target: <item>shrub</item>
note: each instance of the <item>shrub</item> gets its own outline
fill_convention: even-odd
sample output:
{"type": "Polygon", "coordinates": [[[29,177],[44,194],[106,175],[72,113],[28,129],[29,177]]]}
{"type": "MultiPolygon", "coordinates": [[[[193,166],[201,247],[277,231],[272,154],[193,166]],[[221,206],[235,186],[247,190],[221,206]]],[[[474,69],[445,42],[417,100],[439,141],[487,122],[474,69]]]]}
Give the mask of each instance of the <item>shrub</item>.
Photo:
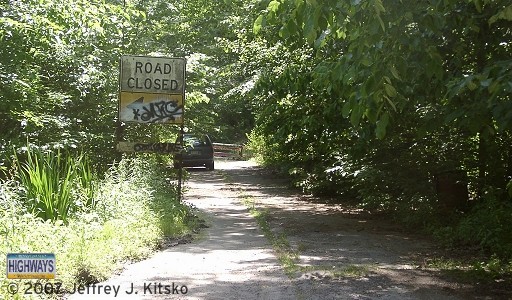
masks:
{"type": "Polygon", "coordinates": [[[508,259],[512,259],[512,234],[509,232],[512,227],[512,203],[509,198],[505,201],[498,192],[494,190],[487,190],[482,199],[472,210],[455,228],[454,233],[454,240],[460,243],[473,244],[479,245],[485,250],[496,255],[500,258],[508,259]]]}
{"type": "MultiPolygon", "coordinates": [[[[146,257],[159,246],[160,242],[167,232],[175,235],[187,233],[189,229],[186,222],[189,218],[188,207],[178,202],[175,188],[164,175],[164,168],[148,156],[130,159],[124,159],[117,165],[112,167],[103,180],[98,181],[94,196],[95,206],[84,207],[69,215],[66,223],[60,221],[44,220],[23,205],[25,201],[18,191],[24,187],[21,183],[11,180],[0,183],[0,233],[4,238],[4,243],[0,244],[0,256],[5,257],[6,253],[55,252],[57,263],[57,280],[62,282],[64,287],[69,288],[76,283],[91,283],[106,279],[125,261],[136,260],[146,257]]],[[[6,270],[5,260],[0,260],[0,269],[6,270]]],[[[6,279],[0,279],[0,286],[6,285],[6,279]]],[[[4,294],[6,289],[0,289],[0,299],[4,294]]]]}

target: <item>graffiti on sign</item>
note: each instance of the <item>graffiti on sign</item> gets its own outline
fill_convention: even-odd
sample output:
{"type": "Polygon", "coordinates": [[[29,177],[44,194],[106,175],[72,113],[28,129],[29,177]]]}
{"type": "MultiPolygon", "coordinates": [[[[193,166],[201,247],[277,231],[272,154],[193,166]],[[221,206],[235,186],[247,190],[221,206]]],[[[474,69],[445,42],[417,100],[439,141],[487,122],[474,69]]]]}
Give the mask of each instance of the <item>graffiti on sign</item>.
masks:
{"type": "Polygon", "coordinates": [[[117,150],[121,152],[134,152],[157,153],[168,154],[181,152],[183,148],[180,144],[170,143],[145,143],[123,142],[119,142],[117,146],[117,150]]]}
{"type": "Polygon", "coordinates": [[[119,112],[120,120],[125,122],[148,123],[170,123],[181,124],[183,117],[183,101],[181,95],[162,95],[154,94],[132,93],[123,93],[123,102],[121,100],[119,112]]]}
{"type": "Polygon", "coordinates": [[[140,120],[146,123],[154,123],[159,122],[174,121],[176,118],[176,116],[181,116],[182,112],[182,108],[177,101],[162,101],[143,104],[144,97],[141,97],[126,107],[132,109],[133,115],[133,120],[140,120]]]}

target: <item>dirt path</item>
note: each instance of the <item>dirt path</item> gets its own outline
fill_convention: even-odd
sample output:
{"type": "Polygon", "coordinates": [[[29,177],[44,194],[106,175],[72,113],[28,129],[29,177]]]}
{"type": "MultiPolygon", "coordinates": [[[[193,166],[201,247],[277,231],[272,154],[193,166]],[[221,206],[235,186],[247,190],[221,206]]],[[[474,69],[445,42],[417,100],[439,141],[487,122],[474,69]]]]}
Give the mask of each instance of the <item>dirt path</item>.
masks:
{"type": "Polygon", "coordinates": [[[222,171],[192,171],[186,186],[185,200],[200,209],[208,227],[194,242],[171,247],[157,253],[149,259],[126,266],[123,272],[107,281],[96,285],[96,290],[92,289],[82,295],[75,294],[69,299],[243,299],[296,299],[296,292],[292,282],[284,273],[256,222],[238,199],[238,194],[227,187],[222,171]],[[109,295],[105,294],[104,286],[113,287],[109,295]],[[117,296],[113,289],[117,288],[117,296]]]}
{"type": "MultiPolygon", "coordinates": [[[[119,287],[116,298],[127,299],[352,299],[491,299],[491,297],[477,296],[477,288],[439,279],[436,272],[418,268],[425,258],[424,254],[435,250],[428,241],[402,233],[399,228],[349,209],[293,194],[280,179],[263,174],[261,169],[248,162],[219,162],[215,171],[191,171],[186,185],[185,200],[201,210],[208,226],[197,240],[189,244],[181,244],[157,253],[149,259],[130,265],[119,275],[100,285],[119,287]],[[251,199],[258,210],[266,211],[268,224],[274,233],[287,239],[298,258],[296,262],[299,271],[290,278],[286,276],[263,232],[242,202],[242,198],[251,199]]],[[[93,294],[94,298],[113,299],[114,295],[112,290],[110,295],[93,294]]]]}
{"type": "Polygon", "coordinates": [[[283,180],[267,174],[263,174],[261,168],[231,168],[226,172],[229,176],[232,187],[237,188],[242,195],[252,197],[258,209],[267,211],[269,224],[275,234],[285,236],[299,255],[298,263],[302,268],[293,280],[297,291],[298,299],[471,299],[467,292],[471,293],[470,287],[436,278],[432,272],[417,269],[425,258],[424,253],[435,252],[434,247],[429,241],[402,233],[399,227],[373,218],[359,211],[328,203],[320,199],[310,198],[295,194],[286,187],[283,180]]]}

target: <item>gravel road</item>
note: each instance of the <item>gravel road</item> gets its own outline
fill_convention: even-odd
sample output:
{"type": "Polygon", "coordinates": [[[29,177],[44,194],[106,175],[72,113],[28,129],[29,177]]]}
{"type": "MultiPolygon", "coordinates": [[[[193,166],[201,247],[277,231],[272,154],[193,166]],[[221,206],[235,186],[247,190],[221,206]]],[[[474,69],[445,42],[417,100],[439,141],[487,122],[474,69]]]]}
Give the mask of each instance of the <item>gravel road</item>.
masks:
{"type": "MultiPolygon", "coordinates": [[[[75,294],[69,299],[235,299],[296,299],[296,291],[292,282],[284,273],[267,241],[246,208],[239,201],[238,194],[227,187],[222,170],[212,172],[200,170],[192,170],[185,186],[185,201],[199,208],[208,226],[194,242],[175,246],[159,252],[146,260],[128,265],[122,273],[105,282],[97,284],[95,288],[81,295],[75,294]],[[117,293],[112,289],[109,294],[105,294],[105,287],[117,288],[117,293]]],[[[222,168],[223,163],[216,163],[222,168]]]]}
{"type": "MultiPolygon", "coordinates": [[[[252,163],[240,161],[216,161],[216,171],[192,170],[185,186],[185,201],[197,207],[207,226],[192,243],[174,246],[159,252],[146,260],[126,266],[123,272],[107,281],[96,285],[95,293],[87,292],[86,299],[245,299],[495,299],[487,296],[477,287],[441,279],[436,271],[421,267],[422,261],[427,259],[426,254],[436,250],[432,243],[417,236],[408,235],[394,225],[374,219],[356,210],[328,203],[319,199],[304,197],[289,190],[282,179],[266,174],[252,163]],[[267,220],[274,233],[284,236],[298,255],[297,265],[301,267],[295,276],[286,276],[269,243],[241,200],[251,198],[258,209],[266,211],[268,216],[267,220]],[[107,295],[106,287],[111,287],[107,295]]],[[[71,299],[83,298],[75,294],[71,299]]]]}

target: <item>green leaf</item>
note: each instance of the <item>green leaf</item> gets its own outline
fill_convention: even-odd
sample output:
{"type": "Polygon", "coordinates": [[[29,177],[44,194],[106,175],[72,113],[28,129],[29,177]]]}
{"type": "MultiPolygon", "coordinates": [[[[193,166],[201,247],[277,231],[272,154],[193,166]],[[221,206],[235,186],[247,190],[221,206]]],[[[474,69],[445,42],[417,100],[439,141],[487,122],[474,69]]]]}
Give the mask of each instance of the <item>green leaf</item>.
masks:
{"type": "Polygon", "coordinates": [[[361,64],[365,66],[366,67],[368,67],[372,65],[372,61],[367,57],[363,57],[361,60],[361,64]]]}
{"type": "Polygon", "coordinates": [[[500,87],[500,85],[498,81],[494,81],[488,88],[488,92],[491,94],[493,94],[499,91],[500,87]]]}
{"type": "Polygon", "coordinates": [[[374,6],[375,10],[377,13],[378,14],[382,13],[380,12],[385,12],[385,9],[383,5],[382,0],[374,0],[373,3],[374,1],[374,6]]]}
{"type": "Polygon", "coordinates": [[[346,31],[340,28],[336,30],[336,37],[339,39],[345,39],[347,36],[346,31]]]}
{"type": "Polygon", "coordinates": [[[467,85],[468,89],[472,91],[478,88],[478,85],[477,84],[472,81],[474,80],[468,80],[467,85]]]}
{"type": "Polygon", "coordinates": [[[392,98],[397,96],[397,92],[396,90],[391,84],[385,83],[384,86],[385,91],[388,96],[392,98]]]}
{"type": "Polygon", "coordinates": [[[443,64],[443,59],[439,53],[438,49],[434,47],[429,47],[427,50],[428,55],[430,59],[430,60],[426,65],[426,73],[428,77],[434,77],[434,76],[441,79],[443,76],[443,72],[444,72],[442,64],[443,64]]]}
{"type": "Polygon", "coordinates": [[[383,31],[386,31],[385,25],[380,15],[378,13],[377,18],[383,31]]]}
{"type": "Polygon", "coordinates": [[[386,133],[386,129],[388,125],[389,121],[389,114],[388,112],[384,112],[381,117],[379,121],[377,121],[376,125],[376,131],[375,129],[376,136],[378,139],[382,139],[385,137],[386,133]]]}
{"type": "Polygon", "coordinates": [[[373,108],[368,108],[364,114],[369,121],[369,122],[374,123],[376,123],[378,114],[378,112],[375,108],[371,107],[373,108]]]}
{"type": "Polygon", "coordinates": [[[384,97],[387,101],[392,107],[395,112],[397,111],[395,103],[388,98],[389,97],[384,96],[384,97]]]}
{"type": "Polygon", "coordinates": [[[290,34],[288,30],[287,26],[282,26],[279,31],[279,37],[283,38],[287,38],[291,35],[290,34]]]}
{"type": "Polygon", "coordinates": [[[346,101],[343,106],[342,109],[342,116],[345,118],[347,118],[349,115],[351,111],[351,108],[350,101],[346,101]]]}
{"type": "Polygon", "coordinates": [[[477,12],[481,13],[482,11],[482,5],[481,0],[473,0],[475,7],[477,11],[477,12]]]}
{"type": "Polygon", "coordinates": [[[500,19],[504,19],[510,21],[512,21],[512,4],[511,4],[498,13],[492,16],[489,20],[489,25],[491,25],[500,19]]]}
{"type": "Polygon", "coordinates": [[[279,8],[280,2],[275,0],[274,0],[270,2],[267,8],[269,12],[276,13],[279,8]]]}
{"type": "Polygon", "coordinates": [[[392,64],[389,68],[394,78],[395,77],[396,79],[400,79],[398,72],[395,66],[393,65],[392,64]]]}
{"type": "Polygon", "coordinates": [[[317,17],[315,13],[310,12],[306,21],[304,28],[304,36],[306,37],[307,41],[309,44],[313,44],[317,37],[317,17]]]}
{"type": "Polygon", "coordinates": [[[283,36],[281,37],[286,38],[292,36],[298,33],[299,31],[299,27],[294,19],[289,19],[285,24],[284,23],[280,29],[279,33],[280,35],[283,34],[283,36]]]}
{"type": "Polygon", "coordinates": [[[356,127],[359,125],[361,117],[362,117],[363,111],[360,106],[361,105],[356,105],[352,110],[351,116],[350,117],[350,121],[353,126],[356,127]]]}
{"type": "Polygon", "coordinates": [[[263,15],[258,16],[258,17],[254,23],[253,28],[253,30],[254,34],[258,34],[261,30],[261,29],[264,24],[265,20],[265,16],[263,15]]]}

